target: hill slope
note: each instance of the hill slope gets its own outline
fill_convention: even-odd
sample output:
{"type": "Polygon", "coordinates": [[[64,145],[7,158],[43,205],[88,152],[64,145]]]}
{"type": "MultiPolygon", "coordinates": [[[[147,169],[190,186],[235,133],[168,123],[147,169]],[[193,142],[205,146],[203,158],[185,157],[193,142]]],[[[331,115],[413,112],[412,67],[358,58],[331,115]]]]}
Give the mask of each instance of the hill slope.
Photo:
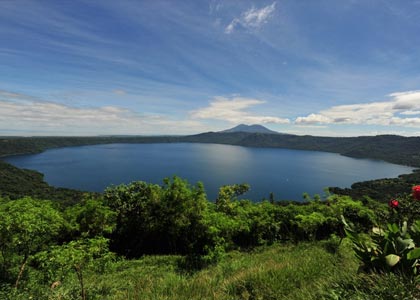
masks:
{"type": "MultiPolygon", "coordinates": [[[[23,169],[20,169],[7,163],[0,161],[0,198],[20,199],[26,196],[30,196],[37,199],[46,199],[59,201],[64,206],[80,202],[86,192],[70,189],[53,187],[44,181],[44,175],[36,171],[23,169]]],[[[93,196],[95,193],[89,193],[93,196]]]]}

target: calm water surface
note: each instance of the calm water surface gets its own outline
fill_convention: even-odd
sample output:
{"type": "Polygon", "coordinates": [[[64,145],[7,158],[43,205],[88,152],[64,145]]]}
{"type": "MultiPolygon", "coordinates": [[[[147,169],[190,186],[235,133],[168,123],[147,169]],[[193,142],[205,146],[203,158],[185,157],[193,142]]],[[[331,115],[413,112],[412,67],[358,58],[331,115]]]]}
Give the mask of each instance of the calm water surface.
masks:
{"type": "Polygon", "coordinates": [[[303,191],[312,194],[323,194],[323,188],[330,186],[349,187],[353,182],[389,177],[395,177],[400,174],[412,172],[412,168],[374,160],[350,158],[331,153],[267,148],[249,148],[237,146],[210,144],[197,144],[179,143],[177,144],[118,144],[72,147],[48,150],[39,154],[8,157],[5,160],[18,167],[36,170],[45,174],[45,181],[54,186],[93,191],[102,191],[109,186],[139,180],[161,184],[163,178],[176,175],[186,179],[192,184],[202,180],[210,200],[215,199],[219,187],[226,184],[247,183],[251,184],[251,190],[246,194],[246,198],[258,201],[265,197],[268,198],[270,192],[274,192],[276,199],[288,199],[301,200],[303,191]]]}

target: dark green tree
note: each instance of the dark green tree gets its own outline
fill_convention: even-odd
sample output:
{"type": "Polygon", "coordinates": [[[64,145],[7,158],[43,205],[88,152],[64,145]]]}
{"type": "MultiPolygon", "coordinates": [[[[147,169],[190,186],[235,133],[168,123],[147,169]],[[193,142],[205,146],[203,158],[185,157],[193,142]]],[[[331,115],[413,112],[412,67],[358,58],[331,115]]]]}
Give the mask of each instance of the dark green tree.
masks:
{"type": "Polygon", "coordinates": [[[98,198],[86,198],[79,204],[69,207],[65,212],[65,217],[68,222],[68,226],[70,227],[70,233],[72,238],[83,236],[91,238],[104,235],[111,234],[115,227],[117,213],[103,203],[103,200],[98,198]]]}
{"type": "Polygon", "coordinates": [[[198,252],[203,248],[202,239],[205,229],[202,221],[207,209],[207,203],[205,191],[201,182],[195,186],[189,185],[187,181],[175,177],[171,179],[165,179],[163,186],[141,182],[136,182],[107,189],[104,196],[106,202],[117,214],[117,224],[113,236],[113,249],[129,257],[135,257],[147,253],[178,253],[185,254],[191,252],[198,252]]]}

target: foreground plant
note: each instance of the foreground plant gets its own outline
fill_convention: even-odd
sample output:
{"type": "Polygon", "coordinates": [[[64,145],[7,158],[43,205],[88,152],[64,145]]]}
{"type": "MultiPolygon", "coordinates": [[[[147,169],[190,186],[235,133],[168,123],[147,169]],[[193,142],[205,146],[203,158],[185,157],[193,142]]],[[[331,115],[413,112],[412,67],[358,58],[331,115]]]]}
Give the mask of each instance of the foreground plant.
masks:
{"type": "Polygon", "coordinates": [[[60,232],[63,226],[64,220],[58,211],[53,208],[53,203],[49,201],[36,201],[28,197],[22,199],[9,201],[0,199],[0,252],[2,255],[2,261],[0,264],[1,274],[1,278],[15,277],[15,289],[19,288],[20,283],[28,264],[36,253],[49,245],[60,232]],[[13,267],[19,265],[17,275],[13,267]]]}
{"type": "Polygon", "coordinates": [[[53,247],[49,250],[38,253],[36,258],[41,267],[42,268],[54,277],[54,283],[59,283],[58,279],[64,279],[69,273],[74,272],[76,275],[79,283],[81,299],[86,300],[87,299],[84,275],[85,270],[89,267],[95,267],[100,269],[104,269],[107,263],[111,262],[114,258],[114,254],[108,250],[108,239],[101,237],[96,238],[76,240],[60,246],[53,247]]]}
{"type": "MultiPolygon", "coordinates": [[[[420,270],[420,219],[414,220],[413,209],[407,210],[418,203],[411,204],[409,200],[407,204],[401,208],[401,202],[396,199],[393,199],[388,203],[391,210],[391,218],[394,222],[387,223],[384,227],[373,227],[369,235],[359,233],[349,224],[343,219],[346,234],[353,243],[353,248],[357,257],[362,263],[361,268],[366,271],[387,272],[394,272],[413,277],[418,275],[420,270]],[[407,211],[411,212],[408,214],[404,213],[407,211]]],[[[420,198],[420,186],[414,186],[412,195],[416,203],[420,198]]]]}

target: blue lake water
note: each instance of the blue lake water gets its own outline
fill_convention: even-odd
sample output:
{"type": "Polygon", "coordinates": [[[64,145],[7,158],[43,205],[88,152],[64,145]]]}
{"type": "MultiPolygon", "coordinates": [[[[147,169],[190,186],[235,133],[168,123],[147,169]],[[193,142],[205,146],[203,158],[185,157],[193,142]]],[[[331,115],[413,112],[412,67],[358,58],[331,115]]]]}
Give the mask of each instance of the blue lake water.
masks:
{"type": "Polygon", "coordinates": [[[354,182],[389,177],[411,172],[414,168],[368,159],[355,159],[331,153],[270,148],[251,148],[227,145],[176,143],[174,144],[117,144],[71,147],[48,150],[39,154],[14,156],[3,159],[17,167],[36,170],[45,174],[45,180],[53,186],[92,191],[103,191],[106,187],[139,180],[161,184],[163,178],[176,175],[186,179],[193,184],[199,181],[203,182],[210,201],[215,199],[219,187],[226,184],[249,183],[252,188],[244,197],[256,201],[269,197],[270,192],[274,193],[276,199],[301,200],[304,191],[312,195],[317,193],[322,195],[324,188],[329,186],[348,187],[354,182]]]}

